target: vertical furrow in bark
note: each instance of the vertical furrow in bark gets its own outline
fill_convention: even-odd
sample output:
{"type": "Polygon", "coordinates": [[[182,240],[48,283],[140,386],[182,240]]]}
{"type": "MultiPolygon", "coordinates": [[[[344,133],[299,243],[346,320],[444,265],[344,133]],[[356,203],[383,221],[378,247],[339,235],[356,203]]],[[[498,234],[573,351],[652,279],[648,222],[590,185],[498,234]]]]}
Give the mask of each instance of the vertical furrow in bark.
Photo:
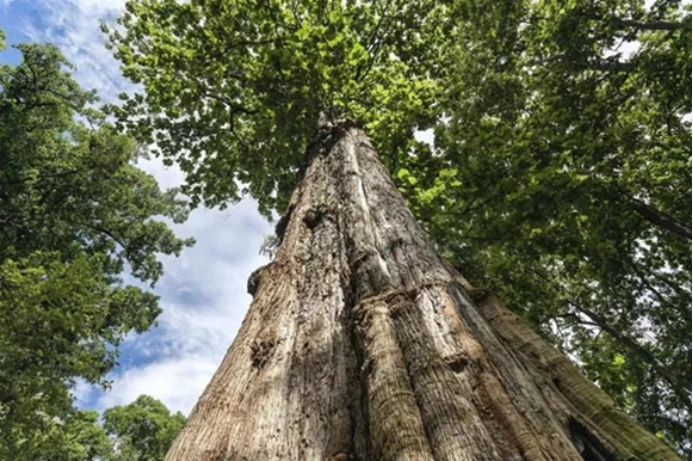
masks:
{"type": "MultiPolygon", "coordinates": [[[[528,396],[511,395],[496,377],[499,372],[489,360],[489,351],[477,340],[461,318],[454,299],[448,293],[447,284],[435,285],[422,289],[418,298],[418,310],[421,314],[420,325],[425,326],[425,331],[431,332],[432,342],[450,369],[454,371],[465,387],[462,394],[475,405],[479,418],[503,460],[521,460],[568,459],[564,453],[558,458],[544,457],[544,448],[550,447],[545,438],[544,430],[556,430],[551,426],[546,426],[542,429],[535,428],[526,418],[534,416],[526,409],[521,413],[514,407],[513,400],[521,402],[528,396]]],[[[503,365],[512,359],[512,354],[506,353],[503,357],[503,365]]],[[[557,447],[553,447],[554,453],[557,447]]]]}
{"type": "MultiPolygon", "coordinates": [[[[466,377],[464,371],[458,377],[441,363],[447,351],[442,350],[440,337],[442,332],[433,325],[429,330],[436,333],[420,338],[401,337],[400,343],[416,393],[424,423],[437,459],[513,459],[518,453],[512,448],[503,448],[501,458],[494,446],[471,400],[475,395],[468,382],[479,382],[479,376],[466,377]]],[[[375,226],[383,231],[376,245],[385,256],[394,286],[401,289],[419,287],[425,284],[449,279],[449,275],[435,253],[431,250],[421,229],[406,208],[403,200],[394,187],[372,148],[366,141],[359,140],[358,161],[363,171],[368,171],[368,175],[362,179],[375,226]]],[[[427,323],[421,318],[402,316],[404,322],[396,322],[399,337],[410,331],[425,333],[427,323]]],[[[410,312],[426,316],[426,310],[418,307],[410,312]]],[[[440,323],[439,315],[431,311],[429,317],[440,323]]],[[[497,434],[497,427],[492,427],[497,434]]]]}
{"type": "Polygon", "coordinates": [[[435,348],[434,342],[422,316],[421,301],[423,290],[392,296],[390,307],[400,347],[403,353],[427,434],[437,460],[444,461],[502,460],[471,399],[474,393],[468,383],[458,378],[435,348]]]}
{"type": "MultiPolygon", "coordinates": [[[[535,382],[530,371],[517,361],[514,350],[506,347],[496,337],[492,329],[478,313],[473,303],[469,301],[463,293],[464,289],[453,281],[449,287],[451,297],[463,323],[462,327],[473,340],[483,344],[483,353],[479,354],[479,363],[483,364],[484,368],[502,382],[504,391],[514,407],[499,408],[494,404],[495,411],[517,423],[513,426],[501,425],[513,432],[523,433],[528,429],[533,435],[534,441],[530,442],[524,439],[528,443],[521,449],[529,453],[542,452],[547,459],[556,460],[577,460],[582,459],[573,444],[565,427],[567,423],[566,411],[550,394],[548,398],[544,392],[551,392],[546,383],[535,382]],[[512,418],[513,412],[523,415],[521,419],[512,418]]],[[[506,396],[497,396],[490,391],[492,401],[500,402],[506,396]]]]}
{"type": "Polygon", "coordinates": [[[434,460],[426,435],[421,417],[403,358],[396,337],[387,304],[383,299],[372,298],[366,300],[357,306],[355,314],[358,320],[357,333],[360,345],[366,359],[364,375],[368,392],[368,402],[372,444],[374,448],[374,458],[386,460],[434,460]]]}
{"type": "Polygon", "coordinates": [[[357,321],[357,339],[364,358],[364,376],[368,397],[368,413],[370,420],[371,438],[375,459],[394,460],[434,460],[425,433],[402,354],[399,348],[387,305],[377,296],[389,291],[397,281],[391,274],[379,243],[380,239],[378,226],[374,221],[375,210],[369,202],[364,181],[365,175],[359,160],[359,138],[349,131],[335,148],[341,151],[336,164],[343,172],[341,203],[346,222],[350,224],[345,230],[347,237],[347,251],[351,272],[353,301],[356,305],[354,315],[357,321]]]}
{"type": "MultiPolygon", "coordinates": [[[[436,337],[427,335],[425,326],[417,316],[419,308],[411,301],[406,301],[410,294],[390,296],[387,311],[396,327],[398,349],[393,349],[390,353],[402,356],[428,438],[436,459],[445,460],[501,459],[470,400],[472,393],[468,387],[464,391],[459,380],[443,361],[434,344],[436,337]]],[[[385,264],[388,284],[379,285],[373,284],[361,290],[364,295],[373,296],[391,289],[402,290],[415,289],[423,284],[450,277],[442,267],[437,256],[426,243],[423,233],[409,213],[369,143],[359,135],[347,140],[347,159],[359,178],[357,191],[361,194],[360,207],[370,212],[364,221],[373,227],[364,232],[369,238],[353,239],[355,247],[367,243],[378,254],[377,267],[371,259],[368,274],[385,264]]]]}
{"type": "Polygon", "coordinates": [[[301,272],[296,281],[302,308],[297,317],[299,328],[295,351],[296,363],[292,370],[292,384],[288,399],[293,404],[287,412],[295,417],[293,432],[287,439],[287,444],[299,440],[295,459],[319,459],[326,456],[345,456],[352,451],[352,410],[351,381],[357,374],[350,338],[350,328],[343,279],[345,270],[344,247],[337,217],[335,183],[328,170],[329,163],[325,157],[319,157],[307,173],[311,178],[293,210],[298,218],[289,227],[288,232],[307,232],[309,236],[297,239],[291,257],[296,259],[301,272]]]}
{"type": "Polygon", "coordinates": [[[397,190],[388,173],[362,130],[355,137],[354,143],[359,147],[357,151],[357,161],[361,166],[361,170],[367,173],[362,179],[372,217],[372,224],[379,232],[377,246],[386,263],[393,280],[393,285],[399,288],[414,288],[424,284],[446,281],[449,277],[438,256],[428,242],[423,230],[406,206],[403,198],[397,190]]]}
{"type": "Polygon", "coordinates": [[[366,298],[386,291],[392,288],[392,278],[379,247],[377,237],[378,230],[373,220],[373,210],[369,205],[364,184],[364,174],[359,163],[356,142],[351,133],[348,131],[334,149],[341,153],[335,161],[336,174],[343,178],[340,187],[341,194],[340,199],[346,223],[347,253],[351,276],[354,302],[357,303],[366,298]]]}
{"type": "Polygon", "coordinates": [[[297,317],[297,331],[293,353],[294,361],[291,372],[291,383],[288,396],[291,407],[287,413],[295,416],[288,439],[299,438],[301,442],[295,455],[300,459],[312,459],[326,453],[337,453],[346,451],[349,422],[345,376],[347,372],[345,363],[338,358],[349,353],[347,335],[343,324],[338,321],[343,315],[343,297],[341,293],[337,261],[333,261],[333,253],[326,243],[338,238],[334,225],[330,220],[324,219],[312,229],[313,237],[309,240],[311,253],[309,259],[301,261],[302,275],[297,283],[301,308],[297,317]],[[322,283],[316,284],[317,279],[322,283]]]}

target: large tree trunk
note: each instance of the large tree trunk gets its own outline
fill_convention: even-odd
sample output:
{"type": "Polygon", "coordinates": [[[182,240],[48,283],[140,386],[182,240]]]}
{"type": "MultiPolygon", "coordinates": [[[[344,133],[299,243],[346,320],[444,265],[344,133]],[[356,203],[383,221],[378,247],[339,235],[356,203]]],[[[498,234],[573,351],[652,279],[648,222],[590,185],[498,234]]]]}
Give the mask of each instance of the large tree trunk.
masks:
{"type": "Polygon", "coordinates": [[[348,121],[323,124],[309,149],[309,163],[281,229],[284,239],[274,261],[255,273],[248,285],[255,298],[235,341],[167,456],[167,461],[272,460],[617,460],[673,460],[679,458],[663,443],[627,418],[602,391],[584,379],[566,358],[554,350],[494,297],[475,290],[436,254],[389,177],[363,131],[348,121]]]}

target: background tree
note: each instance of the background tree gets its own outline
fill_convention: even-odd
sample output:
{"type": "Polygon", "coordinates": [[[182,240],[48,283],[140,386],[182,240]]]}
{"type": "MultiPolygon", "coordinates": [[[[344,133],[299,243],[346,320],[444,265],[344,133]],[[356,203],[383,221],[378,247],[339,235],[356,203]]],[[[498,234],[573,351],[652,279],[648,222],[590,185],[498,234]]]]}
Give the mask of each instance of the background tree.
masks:
{"type": "MultiPolygon", "coordinates": [[[[289,203],[288,211],[277,227],[283,243],[274,262],[251,278],[249,289],[257,295],[240,334],[170,453],[169,459],[284,458],[453,459],[580,459],[674,459],[666,447],[623,418],[604,394],[583,382],[565,358],[553,352],[493,297],[478,295],[434,254],[390,183],[359,124],[373,133],[374,143],[392,169],[423,162],[425,151],[413,141],[414,130],[430,127],[448,106],[446,71],[458,51],[448,39],[460,33],[458,5],[435,2],[250,2],[144,0],[128,2],[119,28],[110,31],[111,43],[126,75],[144,87],[143,94],[123,95],[123,106],[111,108],[121,123],[143,140],[156,142],[156,152],[167,162],[177,162],[187,174],[186,190],[196,201],[219,207],[249,191],[267,213],[289,203]],[[556,434],[554,441],[544,441],[541,434],[556,434]],[[288,191],[299,184],[290,201],[288,191]],[[543,398],[531,389],[544,389],[543,398]]],[[[436,179],[460,186],[450,161],[434,169],[436,179]]],[[[402,174],[411,185],[418,179],[402,174]]]]}
{"type": "Polygon", "coordinates": [[[42,461],[110,461],[113,454],[113,443],[99,423],[99,413],[95,411],[75,411],[68,414],[45,435],[50,443],[45,443],[42,452],[33,451],[32,458],[20,456],[16,459],[30,459],[42,461]]]}
{"type": "Polygon", "coordinates": [[[581,1],[462,2],[450,74],[447,79],[442,120],[435,129],[435,149],[421,145],[401,162],[400,185],[416,215],[421,218],[442,252],[476,284],[497,291],[541,331],[577,360],[586,374],[653,431],[661,431],[683,451],[690,451],[691,333],[691,97],[691,7],[676,1],[656,1],[647,9],[641,1],[581,1]]]}
{"type": "Polygon", "coordinates": [[[71,68],[55,47],[48,45],[18,45],[24,59],[19,65],[0,65],[0,459],[40,459],[63,429],[93,417],[85,413],[73,413],[71,388],[79,377],[93,384],[108,385],[105,376],[116,364],[119,343],[128,332],[142,332],[151,326],[160,311],[156,296],[140,287],[124,284],[121,278],[126,268],[139,280],[153,284],[163,272],[158,254],[177,254],[193,241],[177,239],[162,218],[181,223],[187,216],[187,207],[174,190],[161,191],[154,179],[134,166],[136,146],[132,139],[116,131],[92,105],[97,101],[93,93],[82,91],[70,75],[71,68]]]}
{"type": "Polygon", "coordinates": [[[114,461],[162,461],[173,441],[185,423],[185,417],[179,412],[173,414],[159,401],[149,396],[144,395],[139,397],[133,402],[124,406],[116,406],[105,411],[103,429],[114,438],[115,452],[114,461]]]}
{"type": "Polygon", "coordinates": [[[173,414],[159,401],[149,396],[144,395],[126,406],[116,406],[106,410],[102,419],[97,411],[73,411],[68,414],[43,435],[51,443],[46,443],[42,453],[34,452],[31,458],[21,455],[18,459],[30,459],[34,461],[162,461],[169,447],[185,422],[184,416],[179,412],[173,414]]]}

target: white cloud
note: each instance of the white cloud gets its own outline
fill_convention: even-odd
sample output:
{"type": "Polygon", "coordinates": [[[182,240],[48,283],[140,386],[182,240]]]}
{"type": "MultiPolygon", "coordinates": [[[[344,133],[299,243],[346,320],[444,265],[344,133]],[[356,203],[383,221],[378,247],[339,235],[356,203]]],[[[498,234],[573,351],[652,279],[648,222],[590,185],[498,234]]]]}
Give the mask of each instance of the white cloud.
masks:
{"type": "Polygon", "coordinates": [[[97,13],[109,13],[115,11],[120,11],[124,8],[125,0],[75,0],[74,3],[78,5],[82,10],[87,11],[93,11],[97,13]]]}
{"type": "Polygon", "coordinates": [[[111,406],[129,403],[141,394],[149,394],[161,400],[171,409],[188,413],[207,384],[234,338],[251,300],[246,291],[246,281],[252,271],[268,261],[258,253],[263,237],[272,230],[270,226],[257,212],[255,201],[245,200],[225,211],[197,209],[186,223],[175,228],[179,236],[194,236],[199,241],[195,247],[185,250],[179,258],[165,257],[165,275],[154,290],[160,296],[163,310],[157,327],[142,335],[129,338],[124,346],[123,363],[112,376],[113,384],[109,392],[99,393],[81,388],[77,389],[78,404],[102,410],[111,406]],[[139,363],[129,365],[132,360],[139,363]]]}
{"type": "Polygon", "coordinates": [[[58,46],[69,61],[76,65],[77,69],[74,76],[85,89],[96,89],[103,100],[113,101],[119,92],[131,90],[134,86],[129,82],[123,79],[119,70],[119,65],[110,51],[105,48],[106,38],[99,28],[102,21],[111,22],[121,13],[124,7],[124,0],[41,0],[34,2],[14,0],[15,4],[24,4],[31,5],[31,9],[16,8],[20,13],[25,12],[23,17],[16,18],[24,35],[31,41],[50,42],[58,46]],[[30,14],[38,12],[39,17],[30,14]]]}
{"type": "Polygon", "coordinates": [[[154,395],[173,411],[181,411],[187,414],[194,405],[215,370],[215,364],[205,361],[200,361],[198,356],[187,356],[179,358],[157,362],[142,368],[132,368],[117,381],[113,392],[105,393],[99,401],[99,409],[109,408],[115,405],[129,404],[142,394],[154,395]],[[156,392],[152,393],[153,388],[156,392]]]}
{"type": "MultiPolygon", "coordinates": [[[[161,400],[173,410],[189,412],[211,377],[233,339],[249,305],[250,298],[246,293],[246,281],[251,272],[267,260],[257,253],[265,235],[271,231],[270,226],[257,212],[256,204],[251,200],[245,200],[225,211],[198,209],[191,214],[189,221],[175,228],[181,237],[195,237],[198,242],[195,247],[185,250],[179,258],[165,257],[165,274],[154,290],[161,298],[163,311],[157,327],[142,335],[129,338],[123,345],[121,364],[111,376],[113,383],[110,391],[103,392],[83,382],[76,384],[75,395],[79,406],[102,410],[116,404],[127,404],[141,394],[149,394],[161,400]]],[[[84,88],[97,90],[104,101],[112,101],[120,91],[129,91],[134,87],[122,78],[117,62],[104,46],[105,40],[99,28],[100,20],[113,20],[123,8],[124,0],[42,0],[36,1],[14,0],[15,4],[30,5],[30,8],[15,8],[21,13],[14,20],[27,41],[53,42],[76,67],[74,76],[84,88]]],[[[175,167],[165,168],[159,160],[139,161],[138,166],[156,177],[164,189],[178,185],[183,181],[183,174],[175,167]]]]}
{"type": "Polygon", "coordinates": [[[151,160],[138,160],[137,165],[139,168],[157,178],[158,183],[163,189],[167,189],[180,186],[185,181],[185,174],[175,165],[169,167],[165,166],[159,159],[153,159],[151,160]]]}

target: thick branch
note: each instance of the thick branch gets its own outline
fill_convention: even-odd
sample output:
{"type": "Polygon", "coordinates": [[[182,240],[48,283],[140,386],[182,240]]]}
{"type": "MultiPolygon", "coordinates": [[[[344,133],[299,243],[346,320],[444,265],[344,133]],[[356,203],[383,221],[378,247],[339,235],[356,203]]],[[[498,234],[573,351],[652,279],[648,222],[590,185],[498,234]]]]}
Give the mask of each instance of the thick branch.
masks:
{"type": "Polygon", "coordinates": [[[685,26],[685,24],[681,22],[655,21],[649,22],[642,22],[634,20],[626,19],[615,19],[616,23],[620,25],[628,27],[632,27],[641,30],[650,30],[669,31],[682,30],[685,26]]]}
{"type": "Polygon", "coordinates": [[[668,21],[659,21],[655,20],[649,21],[640,21],[632,19],[625,19],[613,16],[605,19],[603,16],[597,15],[587,15],[587,18],[591,20],[600,21],[606,20],[620,27],[630,27],[639,30],[664,31],[675,31],[684,29],[686,25],[684,22],[668,21]]]}
{"type": "Polygon", "coordinates": [[[691,228],[678,221],[672,217],[637,199],[632,198],[630,202],[634,210],[643,218],[653,224],[668,231],[685,238],[692,240],[691,228]]]}
{"type": "Polygon", "coordinates": [[[609,60],[605,59],[598,62],[593,65],[593,69],[601,71],[618,72],[622,72],[629,71],[633,68],[633,64],[630,62],[622,62],[613,60],[609,60]]]}
{"type": "Polygon", "coordinates": [[[657,289],[650,282],[647,275],[650,275],[663,283],[676,294],[680,296],[686,296],[690,298],[690,294],[677,285],[650,269],[641,269],[636,262],[630,261],[627,263],[640,278],[643,284],[659,301],[663,305],[672,307],[676,310],[685,318],[690,316],[690,303],[689,305],[689,309],[686,309],[682,306],[674,304],[668,299],[657,289]]]}

